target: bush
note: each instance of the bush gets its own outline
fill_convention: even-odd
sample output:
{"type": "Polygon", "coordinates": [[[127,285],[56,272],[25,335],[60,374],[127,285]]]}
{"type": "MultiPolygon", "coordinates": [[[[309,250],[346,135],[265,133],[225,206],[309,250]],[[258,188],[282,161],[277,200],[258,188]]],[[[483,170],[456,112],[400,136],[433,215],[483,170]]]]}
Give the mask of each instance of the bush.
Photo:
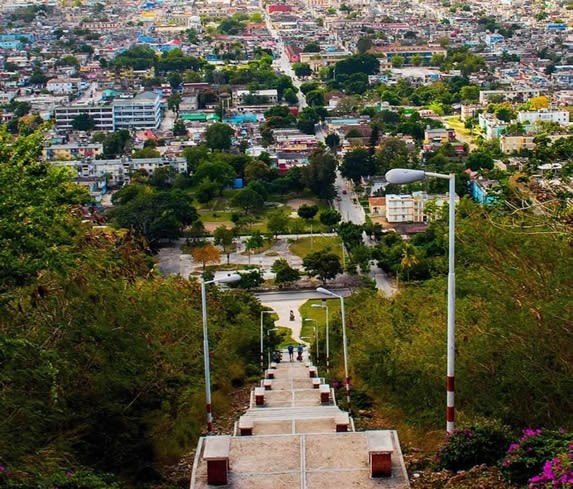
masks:
{"type": "Polygon", "coordinates": [[[494,465],[502,459],[506,453],[506,449],[510,441],[510,437],[507,429],[490,426],[478,426],[467,429],[456,431],[448,437],[445,444],[438,453],[438,463],[441,468],[453,471],[465,470],[480,464],[494,465]]]}
{"type": "MultiPolygon", "coordinates": [[[[555,458],[568,452],[573,441],[573,434],[562,430],[558,431],[535,429],[524,429],[519,441],[510,445],[502,465],[502,471],[507,480],[517,485],[525,485],[531,479],[545,471],[544,467],[548,461],[553,462],[555,458]]],[[[548,487],[562,487],[550,485],[548,487]]]]}
{"type": "Polygon", "coordinates": [[[530,480],[529,489],[565,489],[573,487],[573,444],[570,444],[568,453],[565,453],[553,459],[546,462],[543,467],[543,472],[539,475],[534,477],[530,480]]]}

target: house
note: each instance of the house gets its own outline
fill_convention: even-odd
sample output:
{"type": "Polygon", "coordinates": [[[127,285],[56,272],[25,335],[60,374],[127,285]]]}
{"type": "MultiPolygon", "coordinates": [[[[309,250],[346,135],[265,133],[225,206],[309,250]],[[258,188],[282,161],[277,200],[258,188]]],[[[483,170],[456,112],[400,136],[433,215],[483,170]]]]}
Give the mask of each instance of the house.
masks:
{"type": "Polygon", "coordinates": [[[89,157],[94,158],[100,156],[103,151],[103,145],[100,143],[83,144],[85,143],[70,143],[66,144],[53,144],[43,149],[43,154],[45,159],[50,161],[55,160],[72,160],[80,158],[87,158],[89,157]]]}
{"type": "Polygon", "coordinates": [[[386,197],[371,197],[368,199],[370,214],[371,217],[378,217],[386,215],[386,197]]]}
{"type": "Polygon", "coordinates": [[[456,141],[456,134],[454,129],[450,128],[436,128],[434,129],[429,126],[427,126],[424,133],[424,144],[438,143],[443,144],[454,142],[456,141]]]}
{"type": "Polygon", "coordinates": [[[56,95],[71,94],[76,94],[86,85],[81,78],[55,78],[48,81],[46,85],[46,90],[51,93],[56,95]]]}
{"type": "Polygon", "coordinates": [[[475,201],[481,204],[492,204],[497,201],[498,197],[492,194],[492,189],[499,187],[499,182],[495,180],[486,179],[479,177],[470,181],[469,186],[470,194],[475,201]]]}

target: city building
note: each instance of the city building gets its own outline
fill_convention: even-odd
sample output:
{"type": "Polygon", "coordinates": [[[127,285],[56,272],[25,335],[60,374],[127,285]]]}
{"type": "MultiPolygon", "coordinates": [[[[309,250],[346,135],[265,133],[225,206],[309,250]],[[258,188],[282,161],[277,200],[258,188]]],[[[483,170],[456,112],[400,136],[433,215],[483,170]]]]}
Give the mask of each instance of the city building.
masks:
{"type": "Polygon", "coordinates": [[[115,129],[141,129],[146,128],[157,129],[161,122],[162,118],[161,99],[159,95],[153,92],[143,92],[130,99],[116,99],[112,102],[114,118],[114,123],[115,129]]]}
{"type": "MultiPolygon", "coordinates": [[[[447,204],[449,200],[449,195],[430,195],[422,191],[418,191],[411,194],[387,194],[385,198],[385,208],[386,220],[390,223],[410,222],[421,223],[431,220],[426,212],[426,205],[431,202],[440,207],[447,204]]],[[[456,195],[456,201],[460,199],[456,195]]]]}

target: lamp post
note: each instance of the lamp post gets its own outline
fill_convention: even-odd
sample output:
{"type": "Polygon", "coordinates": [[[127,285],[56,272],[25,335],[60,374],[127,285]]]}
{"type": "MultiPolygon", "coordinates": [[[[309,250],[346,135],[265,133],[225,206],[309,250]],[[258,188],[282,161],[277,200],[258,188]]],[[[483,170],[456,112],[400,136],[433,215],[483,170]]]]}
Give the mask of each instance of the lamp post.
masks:
{"type": "Polygon", "coordinates": [[[314,308],[320,308],[325,309],[325,313],[326,324],[325,328],[326,348],[326,363],[327,373],[330,373],[330,361],[329,338],[329,312],[328,307],[324,300],[322,304],[312,304],[311,307],[314,308]]]}
{"type": "Polygon", "coordinates": [[[275,311],[262,310],[260,313],[260,367],[261,375],[264,371],[264,339],[263,341],[264,336],[263,321],[264,314],[273,314],[274,312],[275,311]]]}
{"type": "MultiPolygon", "coordinates": [[[[313,325],[315,341],[316,345],[316,360],[317,366],[319,363],[319,351],[318,338],[317,327],[313,325]]],[[[305,318],[303,321],[307,322],[312,321],[312,322],[316,322],[316,320],[312,318],[305,318]]]]}
{"type": "Polygon", "coordinates": [[[449,266],[448,281],[447,314],[447,402],[446,428],[448,433],[452,433],[455,429],[454,388],[455,360],[455,196],[455,174],[451,174],[447,175],[419,170],[401,169],[396,168],[391,170],[386,173],[386,179],[389,183],[401,185],[418,181],[431,177],[449,180],[449,206],[448,259],[449,266]]]}
{"type": "Polygon", "coordinates": [[[238,274],[230,274],[230,275],[216,279],[201,282],[202,304],[203,341],[204,345],[204,358],[205,380],[206,403],[208,435],[212,433],[212,410],[211,399],[210,376],[210,363],[209,354],[208,331],[207,311],[206,290],[206,285],[213,283],[231,283],[239,281],[242,277],[238,274]]]}
{"type": "MultiPolygon", "coordinates": [[[[268,368],[270,368],[271,360],[271,354],[270,349],[268,346],[267,351],[268,355],[267,356],[268,363],[267,364],[268,368]]],[[[269,341],[270,332],[279,330],[277,329],[279,328],[271,328],[267,330],[267,343],[268,345],[269,341]]]]}
{"type": "Polygon", "coordinates": [[[344,297],[322,287],[315,289],[320,293],[334,297],[340,299],[341,305],[342,328],[343,336],[343,355],[344,359],[345,381],[345,387],[347,400],[348,410],[350,414],[352,414],[350,392],[350,383],[348,367],[348,359],[347,344],[346,327],[345,314],[344,301],[344,297]]]}

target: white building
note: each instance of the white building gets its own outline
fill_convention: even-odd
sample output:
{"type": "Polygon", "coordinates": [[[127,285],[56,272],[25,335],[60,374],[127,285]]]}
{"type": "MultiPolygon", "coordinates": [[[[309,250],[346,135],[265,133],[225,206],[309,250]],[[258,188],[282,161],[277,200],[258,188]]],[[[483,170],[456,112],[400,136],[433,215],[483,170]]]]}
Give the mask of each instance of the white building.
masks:
{"type": "MultiPolygon", "coordinates": [[[[425,192],[420,191],[410,194],[386,194],[386,218],[389,223],[412,222],[427,222],[429,219],[426,213],[426,205],[432,201],[436,206],[441,207],[449,202],[449,195],[430,195],[425,192]]],[[[460,198],[456,196],[456,203],[460,198]]]]}
{"type": "Polygon", "coordinates": [[[105,131],[111,131],[115,130],[113,108],[111,105],[98,106],[78,105],[73,106],[62,106],[56,107],[55,112],[56,125],[58,129],[65,130],[71,130],[74,118],[81,114],[87,114],[95,121],[95,129],[105,131]]]}
{"type": "Polygon", "coordinates": [[[233,99],[234,97],[233,103],[236,105],[274,105],[278,103],[278,93],[276,89],[266,89],[264,90],[258,90],[254,91],[244,90],[235,90],[233,99]],[[251,96],[261,100],[261,103],[246,103],[249,102],[248,97],[251,96]]]}
{"type": "Polygon", "coordinates": [[[129,181],[131,175],[137,171],[144,171],[150,175],[152,175],[156,169],[169,166],[173,167],[178,173],[187,173],[187,162],[185,157],[164,157],[162,158],[150,158],[134,159],[128,158],[101,160],[87,158],[82,160],[64,161],[52,162],[57,166],[63,166],[77,170],[77,178],[94,178],[107,176],[108,180],[111,185],[123,184],[129,181]]]}
{"type": "Polygon", "coordinates": [[[569,125],[569,112],[567,111],[554,110],[546,109],[536,111],[523,111],[518,113],[518,121],[521,123],[528,123],[532,124],[538,121],[549,122],[555,122],[562,125],[569,125]]]}
{"type": "Polygon", "coordinates": [[[48,81],[46,85],[47,91],[51,93],[56,95],[69,94],[75,94],[79,92],[86,85],[81,78],[56,78],[48,81]]]}
{"type": "Polygon", "coordinates": [[[153,92],[143,92],[130,99],[115,99],[112,104],[113,108],[115,129],[142,129],[146,128],[153,129],[158,129],[162,119],[162,114],[160,101],[161,99],[159,95],[153,92]]]}

